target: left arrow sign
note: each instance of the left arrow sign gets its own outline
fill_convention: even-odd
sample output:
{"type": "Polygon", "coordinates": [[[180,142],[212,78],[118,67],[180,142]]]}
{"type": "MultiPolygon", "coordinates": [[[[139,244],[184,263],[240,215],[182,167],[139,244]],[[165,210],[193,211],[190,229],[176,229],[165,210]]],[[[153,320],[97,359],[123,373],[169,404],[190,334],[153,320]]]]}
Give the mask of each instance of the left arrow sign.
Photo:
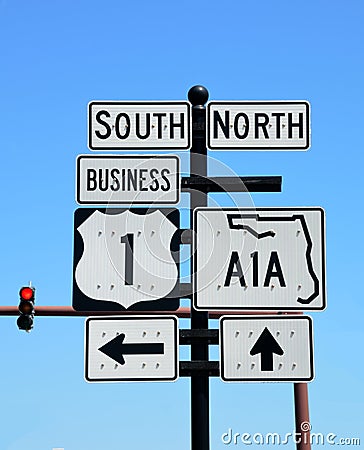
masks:
{"type": "Polygon", "coordinates": [[[158,316],[153,314],[142,316],[134,315],[125,317],[88,317],[85,323],[85,381],[90,382],[156,381],[175,381],[178,377],[178,318],[171,315],[158,316]]]}
{"type": "Polygon", "coordinates": [[[122,333],[98,349],[100,351],[106,355],[120,364],[124,366],[125,362],[124,355],[143,355],[160,354],[164,354],[164,343],[133,343],[127,344],[123,342],[126,334],[122,333]]]}

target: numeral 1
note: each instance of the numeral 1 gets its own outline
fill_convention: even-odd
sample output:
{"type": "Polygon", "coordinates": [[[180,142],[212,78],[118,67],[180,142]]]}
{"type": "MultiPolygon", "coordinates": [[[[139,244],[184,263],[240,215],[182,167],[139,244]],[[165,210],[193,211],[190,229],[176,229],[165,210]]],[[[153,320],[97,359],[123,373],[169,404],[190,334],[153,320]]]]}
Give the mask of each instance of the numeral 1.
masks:
{"type": "Polygon", "coordinates": [[[124,279],[125,281],[125,285],[133,285],[133,247],[134,235],[129,233],[121,237],[121,244],[125,244],[125,275],[124,279]]]}

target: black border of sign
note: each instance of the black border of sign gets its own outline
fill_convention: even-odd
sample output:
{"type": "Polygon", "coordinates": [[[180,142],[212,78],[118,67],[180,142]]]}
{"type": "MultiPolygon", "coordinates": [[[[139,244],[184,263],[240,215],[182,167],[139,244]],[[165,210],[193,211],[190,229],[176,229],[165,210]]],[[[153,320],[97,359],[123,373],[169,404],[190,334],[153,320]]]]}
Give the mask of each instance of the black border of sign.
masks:
{"type": "Polygon", "coordinates": [[[81,205],[104,205],[108,204],[117,205],[132,205],[165,204],[178,204],[180,199],[180,158],[176,155],[94,155],[78,155],[76,162],[76,202],[81,205]],[[80,169],[81,159],[141,159],[145,160],[154,158],[161,159],[176,159],[176,172],[175,176],[176,180],[176,201],[147,201],[143,202],[139,201],[129,202],[115,201],[103,202],[81,201],[80,195],[81,193],[81,167],[80,169]]]}
{"type": "Polygon", "coordinates": [[[221,363],[220,372],[220,377],[222,381],[227,382],[293,382],[291,383],[300,382],[308,382],[313,380],[315,375],[314,372],[314,359],[313,336],[313,324],[311,316],[300,315],[292,316],[288,315],[280,316],[271,316],[267,315],[265,316],[253,315],[251,316],[222,316],[220,319],[219,329],[220,349],[220,359],[221,363]],[[238,320],[249,320],[258,319],[263,321],[266,320],[286,320],[290,319],[299,320],[308,320],[309,324],[309,334],[310,356],[310,378],[236,378],[224,378],[224,351],[223,326],[225,321],[234,320],[238,320]]]}
{"type": "Polygon", "coordinates": [[[74,232],[73,255],[73,274],[72,305],[73,309],[77,311],[174,311],[179,308],[180,300],[180,258],[179,254],[180,246],[180,213],[179,209],[173,208],[109,208],[99,207],[97,208],[77,208],[74,213],[74,232]],[[82,237],[76,229],[85,221],[97,210],[105,214],[118,214],[124,211],[131,210],[136,214],[144,215],[159,210],[177,228],[172,238],[170,246],[172,255],[177,267],[177,279],[176,284],[172,291],[165,297],[157,300],[145,301],[141,301],[132,305],[127,309],[118,303],[106,300],[95,300],[85,295],[79,288],[76,282],[75,275],[76,268],[83,254],[84,249],[84,245],[82,237]]]}
{"type": "Polygon", "coordinates": [[[193,304],[195,309],[201,311],[229,310],[238,311],[295,311],[321,311],[326,309],[326,262],[325,239],[325,212],[323,208],[319,207],[271,207],[243,208],[223,208],[199,207],[194,210],[193,221],[193,252],[194,256],[198,245],[197,239],[198,237],[197,222],[196,217],[199,210],[207,211],[208,210],[228,212],[230,211],[235,212],[243,211],[248,212],[271,211],[272,212],[280,211],[284,212],[315,211],[319,211],[321,216],[321,259],[322,265],[321,269],[322,275],[322,282],[320,286],[322,299],[322,306],[318,307],[310,307],[307,305],[302,304],[297,307],[275,307],[254,307],[235,306],[231,307],[227,306],[201,307],[197,306],[197,277],[198,273],[197,258],[194,258],[193,279],[193,304]]]}
{"type": "Polygon", "coordinates": [[[237,151],[241,150],[250,151],[257,151],[261,150],[272,151],[301,150],[301,151],[309,149],[311,145],[310,120],[310,102],[301,100],[303,101],[220,101],[212,101],[207,104],[207,119],[208,123],[207,132],[207,149],[214,151],[237,151]],[[293,105],[302,104],[306,106],[306,145],[298,147],[299,146],[284,147],[268,145],[259,147],[244,146],[244,145],[237,147],[220,147],[211,145],[210,140],[211,140],[210,131],[210,105],[237,105],[293,105]]]}
{"type": "Polygon", "coordinates": [[[106,150],[121,151],[127,151],[146,150],[161,151],[178,150],[182,151],[190,149],[191,143],[191,104],[186,101],[92,101],[88,103],[88,116],[87,120],[88,128],[88,148],[93,151],[102,151],[106,150]],[[115,146],[109,147],[100,146],[96,147],[91,145],[92,139],[92,105],[143,105],[141,106],[150,105],[187,105],[187,145],[182,147],[171,146],[159,148],[158,146],[148,146],[148,145],[137,147],[130,147],[126,146],[116,147],[115,146]]]}
{"type": "Polygon", "coordinates": [[[133,381],[140,382],[151,381],[155,382],[168,381],[176,381],[179,377],[179,356],[178,351],[179,347],[178,318],[175,316],[162,316],[155,315],[151,316],[140,316],[122,317],[118,316],[96,317],[90,317],[85,320],[85,367],[85,380],[90,383],[105,382],[122,382],[133,381]],[[174,363],[174,377],[172,378],[132,378],[121,378],[114,379],[107,378],[99,379],[91,379],[88,377],[89,359],[89,322],[97,320],[129,320],[127,321],[136,320],[142,321],[147,320],[154,320],[159,319],[173,320],[174,324],[174,339],[175,347],[174,352],[175,356],[174,363]]]}

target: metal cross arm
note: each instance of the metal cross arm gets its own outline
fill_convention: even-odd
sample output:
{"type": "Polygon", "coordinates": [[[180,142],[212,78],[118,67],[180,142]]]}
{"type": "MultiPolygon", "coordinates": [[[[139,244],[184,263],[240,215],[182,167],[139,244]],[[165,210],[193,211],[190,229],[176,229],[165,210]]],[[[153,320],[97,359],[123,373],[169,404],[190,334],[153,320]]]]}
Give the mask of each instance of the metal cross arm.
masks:
{"type": "MultiPolygon", "coordinates": [[[[180,361],[179,366],[179,370],[180,376],[186,377],[197,376],[207,377],[220,375],[220,365],[218,361],[194,360],[192,361],[180,361]]],[[[179,332],[179,345],[190,345],[203,343],[209,345],[219,345],[219,329],[181,329],[179,332]]]]}
{"type": "Polygon", "coordinates": [[[199,361],[195,360],[193,361],[181,361],[179,364],[179,375],[182,377],[200,376],[205,377],[216,377],[220,376],[220,366],[219,361],[207,361],[203,360],[199,361]]]}
{"type": "Polygon", "coordinates": [[[179,343],[182,345],[190,345],[194,343],[199,343],[203,342],[212,345],[219,345],[219,329],[181,329],[179,335],[179,343]]]}
{"type": "Polygon", "coordinates": [[[263,176],[255,177],[251,176],[245,177],[208,177],[198,176],[194,176],[186,177],[182,177],[181,184],[182,191],[196,190],[207,193],[212,192],[281,192],[282,188],[282,176],[263,176]]]}

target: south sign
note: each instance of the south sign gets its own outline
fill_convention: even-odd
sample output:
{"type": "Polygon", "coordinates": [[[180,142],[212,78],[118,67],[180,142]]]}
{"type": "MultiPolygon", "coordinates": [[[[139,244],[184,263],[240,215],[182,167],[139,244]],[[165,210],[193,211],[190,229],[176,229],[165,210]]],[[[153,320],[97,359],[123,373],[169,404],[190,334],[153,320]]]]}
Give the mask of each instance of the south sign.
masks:
{"type": "Polygon", "coordinates": [[[88,110],[88,145],[91,150],[117,150],[150,149],[167,150],[172,149],[187,150],[190,146],[190,104],[186,102],[137,102],[105,101],[94,101],[89,103],[88,110]]]}

